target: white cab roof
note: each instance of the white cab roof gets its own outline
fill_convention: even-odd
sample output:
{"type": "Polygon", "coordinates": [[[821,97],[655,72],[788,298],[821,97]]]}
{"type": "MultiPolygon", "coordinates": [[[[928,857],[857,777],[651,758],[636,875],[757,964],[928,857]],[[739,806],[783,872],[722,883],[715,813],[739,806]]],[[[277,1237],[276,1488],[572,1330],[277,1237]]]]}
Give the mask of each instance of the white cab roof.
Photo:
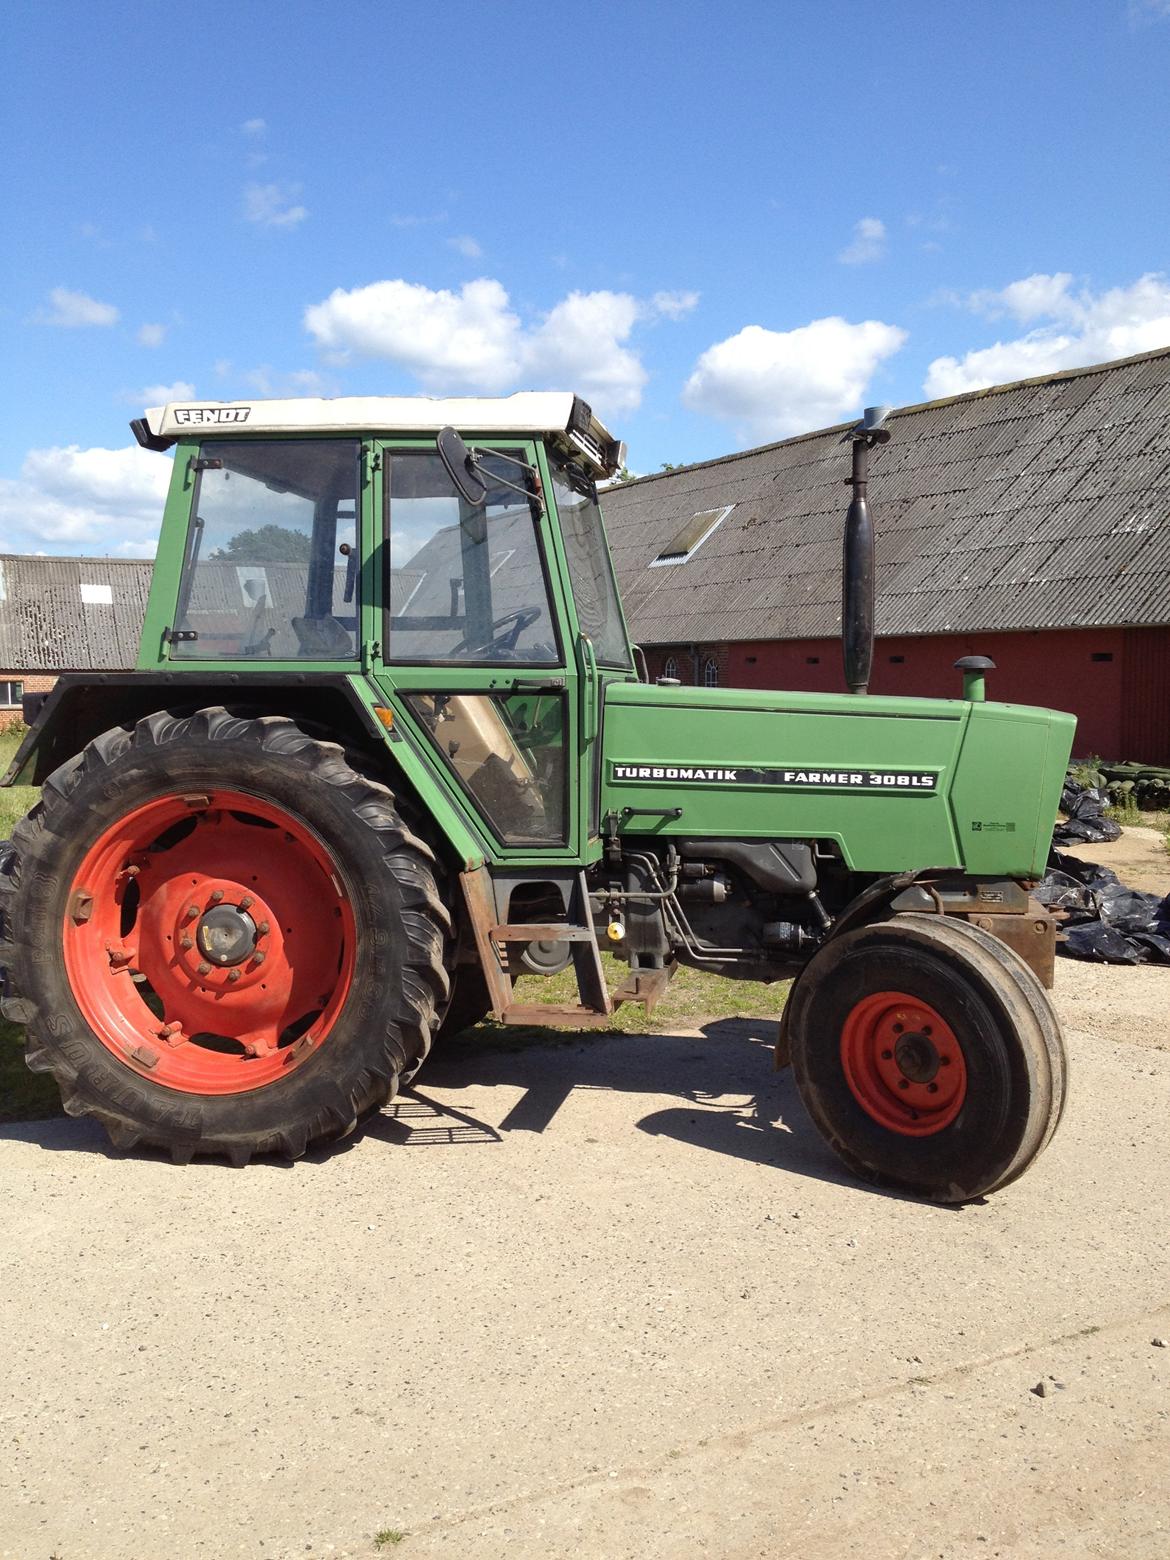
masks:
{"type": "Polygon", "coordinates": [[[570,392],[525,391],[499,398],[354,397],[251,400],[226,402],[182,401],[146,410],[143,421],[152,439],[164,443],[205,435],[327,433],[384,434],[435,433],[448,425],[468,434],[560,435],[602,473],[621,465],[614,439],[586,405],[570,392]]]}

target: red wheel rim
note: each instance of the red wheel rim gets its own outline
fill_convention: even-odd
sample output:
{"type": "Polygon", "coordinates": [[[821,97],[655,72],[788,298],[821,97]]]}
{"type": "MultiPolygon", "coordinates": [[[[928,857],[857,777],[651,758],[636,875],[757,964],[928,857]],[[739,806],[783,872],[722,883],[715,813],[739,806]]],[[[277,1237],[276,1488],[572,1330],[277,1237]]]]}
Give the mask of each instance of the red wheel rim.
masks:
{"type": "Polygon", "coordinates": [[[904,1136],[925,1137],[943,1130],[957,1118],[965,1100],[967,1081],[964,1054],[952,1029],[931,1005],[904,993],[883,990],[858,1002],[845,1019],[840,1044],[842,1065],[849,1088],[862,1109],[883,1127],[904,1136]]]}
{"type": "Polygon", "coordinates": [[[270,802],[236,790],[161,797],[123,816],[92,844],[72,881],[63,929],[65,965],[75,1000],[94,1033],[111,1053],[143,1077],[179,1092],[218,1096],[254,1090],[286,1077],[326,1042],[344,1005],[353,978],[356,924],[345,885],[327,849],[302,821],[270,802]]]}

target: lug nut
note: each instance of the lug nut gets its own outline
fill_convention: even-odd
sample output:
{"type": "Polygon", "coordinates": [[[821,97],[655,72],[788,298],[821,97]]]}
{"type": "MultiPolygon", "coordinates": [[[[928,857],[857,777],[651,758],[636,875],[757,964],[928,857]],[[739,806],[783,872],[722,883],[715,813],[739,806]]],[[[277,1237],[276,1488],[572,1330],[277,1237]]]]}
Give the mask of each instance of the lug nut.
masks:
{"type": "Polygon", "coordinates": [[[882,1051],[881,1055],[883,1060],[889,1060],[893,1058],[893,1052],[887,1049],[882,1051]]]}
{"type": "Polygon", "coordinates": [[[194,904],[190,904],[187,909],[186,914],[186,919],[193,919],[199,916],[200,913],[198,905],[194,904]]]}
{"type": "Polygon", "coordinates": [[[224,896],[224,891],[221,889],[216,889],[210,894],[210,899],[213,904],[217,904],[223,900],[224,896]]]}
{"type": "Polygon", "coordinates": [[[229,973],[227,978],[229,982],[233,983],[238,981],[241,977],[241,971],[238,969],[232,969],[229,973]]]}
{"type": "Polygon", "coordinates": [[[244,895],[239,902],[238,908],[242,911],[246,911],[251,907],[254,901],[251,895],[244,895]]]}
{"type": "Polygon", "coordinates": [[[256,950],[252,956],[252,962],[257,965],[262,964],[267,956],[263,950],[256,950]]]}
{"type": "Polygon", "coordinates": [[[183,934],[180,939],[180,946],[185,950],[190,950],[194,945],[193,939],[187,934],[183,934]]]}
{"type": "Polygon", "coordinates": [[[902,1089],[907,1089],[909,1086],[909,1080],[904,1078],[899,1082],[899,1087],[902,1089]]]}
{"type": "Polygon", "coordinates": [[[211,972],[211,965],[204,961],[198,964],[197,969],[197,973],[201,976],[205,976],[211,972]]]}
{"type": "Polygon", "coordinates": [[[258,936],[265,936],[269,934],[270,930],[270,925],[268,921],[262,921],[257,928],[257,932],[258,936]]]}

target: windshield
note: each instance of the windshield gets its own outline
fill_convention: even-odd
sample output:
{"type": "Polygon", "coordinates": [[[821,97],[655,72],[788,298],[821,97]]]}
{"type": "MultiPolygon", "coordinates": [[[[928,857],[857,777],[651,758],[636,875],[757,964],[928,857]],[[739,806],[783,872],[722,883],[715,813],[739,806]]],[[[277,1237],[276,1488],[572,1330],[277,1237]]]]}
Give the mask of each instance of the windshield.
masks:
{"type": "Polygon", "coordinates": [[[629,670],[633,663],[622,617],[602,519],[592,484],[556,450],[547,450],[555,498],[579,622],[583,631],[592,641],[598,664],[629,670]]]}
{"type": "Polygon", "coordinates": [[[356,658],[358,576],[355,527],[358,494],[360,446],[356,440],[226,441],[204,444],[194,465],[196,489],[170,654],[185,658],[329,660],[356,658]]]}

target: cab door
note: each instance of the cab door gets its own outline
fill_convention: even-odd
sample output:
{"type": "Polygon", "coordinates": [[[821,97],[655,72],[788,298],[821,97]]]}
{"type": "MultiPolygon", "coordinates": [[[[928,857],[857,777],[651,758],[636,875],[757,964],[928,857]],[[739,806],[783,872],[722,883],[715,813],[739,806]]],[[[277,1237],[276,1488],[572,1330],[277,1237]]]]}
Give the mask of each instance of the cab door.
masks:
{"type": "Polygon", "coordinates": [[[489,859],[514,863],[580,860],[584,822],[574,757],[580,750],[582,713],[576,648],[570,639],[563,587],[549,535],[550,521],[540,498],[532,443],[464,436],[477,450],[489,487],[483,504],[472,506],[456,491],[431,441],[378,441],[370,451],[370,518],[379,542],[375,555],[374,608],[377,623],[369,671],[396,713],[397,722],[482,840],[489,859]]]}

